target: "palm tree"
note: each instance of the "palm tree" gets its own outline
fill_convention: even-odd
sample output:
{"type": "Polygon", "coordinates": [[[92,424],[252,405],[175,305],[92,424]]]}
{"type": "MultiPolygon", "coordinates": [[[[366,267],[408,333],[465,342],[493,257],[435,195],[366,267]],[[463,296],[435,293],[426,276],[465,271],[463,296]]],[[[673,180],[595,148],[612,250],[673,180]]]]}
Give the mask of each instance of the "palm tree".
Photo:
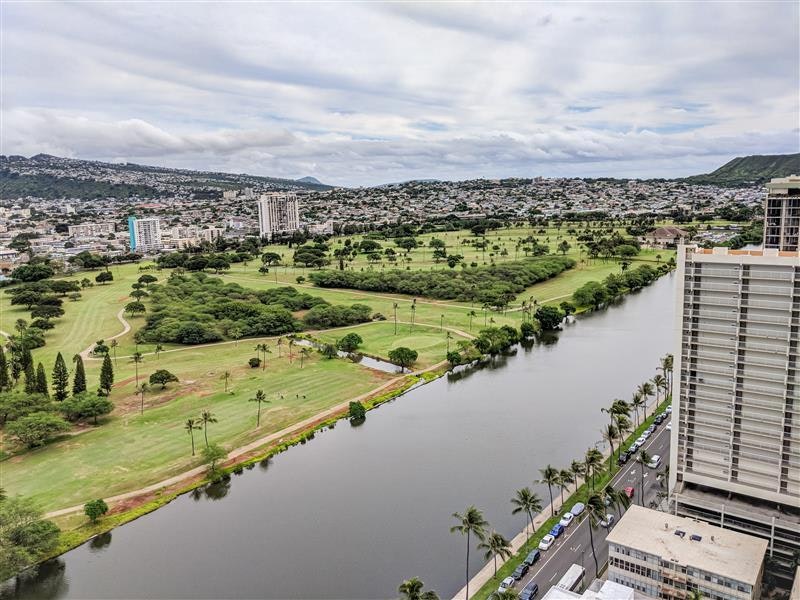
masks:
{"type": "Polygon", "coordinates": [[[477,548],[486,550],[484,557],[487,560],[493,557],[494,565],[494,578],[497,574],[497,557],[499,556],[507,561],[512,555],[511,546],[509,541],[496,531],[492,531],[484,542],[479,543],[477,548]]]}
{"type": "Polygon", "coordinates": [[[209,445],[207,434],[207,427],[209,423],[214,423],[218,422],[215,416],[210,411],[206,410],[201,413],[200,419],[202,424],[204,435],[205,441],[207,448],[209,445]]]}
{"type": "Polygon", "coordinates": [[[551,516],[555,516],[555,513],[553,504],[552,485],[558,485],[559,475],[558,469],[548,464],[544,469],[540,469],[540,473],[542,477],[538,482],[547,484],[550,498],[551,516]]]}
{"type": "Polygon", "coordinates": [[[146,382],[142,382],[142,384],[138,387],[136,391],[140,394],[141,405],[140,406],[140,414],[143,414],[144,400],[144,395],[148,389],[148,385],[146,382]]]}
{"type": "Polygon", "coordinates": [[[643,402],[642,394],[637,390],[632,397],[631,406],[635,412],[636,420],[636,428],[638,429],[640,423],[639,420],[639,410],[641,409],[643,402]]]}
{"type": "Polygon", "coordinates": [[[466,588],[466,600],[469,600],[469,564],[470,542],[471,535],[475,535],[481,542],[485,541],[488,522],[485,520],[481,511],[474,506],[469,506],[463,514],[455,513],[452,516],[460,522],[449,529],[451,533],[457,532],[466,536],[466,566],[465,570],[466,588]]]}
{"type": "Polygon", "coordinates": [[[194,431],[201,429],[200,425],[196,423],[195,419],[189,418],[184,425],[184,429],[188,432],[191,437],[192,456],[195,456],[195,447],[193,435],[194,431]]]}
{"type": "Polygon", "coordinates": [[[254,348],[259,354],[263,354],[262,370],[265,370],[266,366],[266,359],[267,359],[266,355],[271,352],[269,346],[265,343],[259,343],[254,348]]]}
{"type": "Polygon", "coordinates": [[[115,338],[110,341],[110,346],[113,352],[114,358],[114,365],[117,366],[117,360],[116,349],[118,346],[118,342],[115,338]]]}
{"type": "Polygon", "coordinates": [[[620,442],[623,442],[627,436],[632,430],[632,425],[630,419],[625,415],[617,415],[615,419],[615,425],[617,429],[620,442]]]}
{"type": "Polygon", "coordinates": [[[230,371],[226,370],[223,374],[221,378],[224,379],[224,390],[227,394],[228,388],[228,383],[231,376],[231,375],[230,371]]]}
{"type": "Polygon", "coordinates": [[[660,360],[660,368],[667,381],[668,388],[671,388],[672,382],[672,375],[673,365],[674,359],[672,354],[668,354],[660,360]]]}
{"type": "Polygon", "coordinates": [[[293,360],[294,356],[293,352],[293,348],[297,341],[293,338],[289,338],[288,345],[287,343],[288,349],[288,355],[289,363],[291,364],[293,360]]]}
{"type": "Polygon", "coordinates": [[[472,322],[473,318],[477,316],[477,314],[475,310],[470,310],[467,315],[469,318],[469,329],[470,333],[472,329],[472,322]]]}
{"type": "Polygon", "coordinates": [[[261,404],[271,402],[265,398],[266,396],[263,390],[259,389],[253,398],[249,399],[250,402],[255,402],[258,404],[257,421],[257,429],[260,425],[260,414],[261,404]]]}
{"type": "Polygon", "coordinates": [[[604,460],[602,453],[594,447],[588,449],[585,456],[586,474],[589,479],[590,485],[590,489],[593,489],[595,477],[599,468],[602,467],[604,460]]]}
{"type": "Polygon", "coordinates": [[[136,351],[131,357],[135,365],[135,371],[136,387],[138,388],[139,385],[138,380],[138,367],[139,363],[143,362],[143,356],[141,352],[136,351]]]}
{"type": "Polygon", "coordinates": [[[394,301],[393,305],[394,317],[394,335],[397,335],[397,315],[398,303],[394,301]]]}
{"type": "Polygon", "coordinates": [[[427,591],[423,592],[424,583],[416,577],[406,580],[398,587],[398,591],[402,600],[439,600],[439,596],[433,591],[427,591]]]}
{"type": "Polygon", "coordinates": [[[573,460],[570,465],[570,469],[574,476],[575,484],[575,492],[577,492],[578,486],[578,479],[586,475],[586,468],[584,463],[577,460],[573,460]]]}
{"type": "Polygon", "coordinates": [[[312,353],[311,349],[307,347],[303,347],[300,351],[300,367],[302,370],[303,366],[304,359],[309,357],[312,353]]]}
{"type": "Polygon", "coordinates": [[[587,514],[590,537],[590,542],[592,553],[596,568],[595,573],[595,579],[598,575],[599,567],[593,540],[593,530],[598,526],[599,522],[605,518],[605,504],[599,493],[591,493],[586,500],[586,506],[585,510],[587,514]]]}
{"type": "Polygon", "coordinates": [[[651,457],[645,450],[641,450],[637,456],[636,461],[640,466],[640,480],[641,484],[640,491],[640,505],[644,507],[644,478],[645,468],[647,464],[651,461],[651,457]]]}
{"type": "Polygon", "coordinates": [[[276,344],[277,346],[279,358],[281,358],[281,348],[284,342],[284,338],[283,337],[279,337],[276,344]]]}
{"type": "Polygon", "coordinates": [[[646,381],[638,386],[637,391],[644,399],[643,407],[644,415],[644,420],[648,419],[647,418],[647,403],[649,396],[654,395],[654,389],[652,384],[650,381],[646,381]]]}
{"type": "Polygon", "coordinates": [[[157,360],[159,357],[159,355],[164,349],[163,345],[159,344],[158,343],[155,347],[154,352],[157,360]]]}
{"type": "Polygon", "coordinates": [[[415,321],[416,307],[416,299],[415,297],[412,301],[411,310],[411,330],[413,330],[414,325],[415,321]]]}
{"type": "Polygon", "coordinates": [[[619,516],[621,519],[622,511],[630,506],[631,500],[624,491],[615,489],[609,485],[605,488],[604,493],[605,497],[609,500],[610,505],[616,509],[619,516]]]}
{"type": "Polygon", "coordinates": [[[666,393],[667,385],[666,380],[663,375],[657,374],[651,380],[651,382],[655,388],[656,394],[656,401],[658,402],[661,392],[664,392],[666,397],[666,393]]]}
{"type": "Polygon", "coordinates": [[[687,600],[702,600],[703,596],[703,594],[699,589],[695,589],[690,591],[688,597],[687,595],[687,600]]]}
{"type": "Polygon", "coordinates": [[[562,501],[562,507],[564,503],[563,494],[565,490],[569,493],[569,485],[575,482],[575,479],[572,473],[571,469],[562,469],[559,473],[559,485],[561,489],[562,501]]]}
{"type": "Polygon", "coordinates": [[[607,442],[610,446],[609,465],[609,472],[612,468],[612,461],[614,454],[614,442],[619,435],[619,433],[615,425],[612,423],[605,426],[601,431],[602,436],[603,440],[607,442]]]}
{"type": "Polygon", "coordinates": [[[539,513],[542,509],[541,500],[537,494],[533,493],[529,487],[524,487],[516,491],[516,496],[510,500],[514,507],[511,514],[517,514],[521,512],[525,513],[530,524],[530,530],[527,537],[530,539],[530,535],[535,532],[533,524],[533,513],[539,513]]]}
{"type": "Polygon", "coordinates": [[[489,596],[489,600],[518,600],[517,593],[512,589],[507,589],[502,591],[496,590],[489,596]]]}

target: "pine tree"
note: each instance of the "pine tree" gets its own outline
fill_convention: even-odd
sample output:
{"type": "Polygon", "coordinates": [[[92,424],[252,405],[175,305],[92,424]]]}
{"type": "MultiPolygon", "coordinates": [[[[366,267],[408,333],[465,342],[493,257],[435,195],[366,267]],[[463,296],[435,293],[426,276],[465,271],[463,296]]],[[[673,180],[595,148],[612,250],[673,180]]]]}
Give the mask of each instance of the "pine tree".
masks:
{"type": "Polygon", "coordinates": [[[45,371],[43,364],[39,361],[37,368],[36,374],[37,386],[37,393],[49,396],[49,391],[45,371]]]}
{"type": "Polygon", "coordinates": [[[64,400],[68,397],[69,375],[65,362],[60,351],[57,355],[52,376],[54,395],[54,399],[59,402],[64,400]]]}
{"type": "Polygon", "coordinates": [[[100,389],[107,394],[109,394],[113,385],[114,379],[113,366],[109,355],[105,353],[100,375],[100,389]]]}
{"type": "Polygon", "coordinates": [[[32,356],[30,350],[27,346],[23,344],[20,354],[20,362],[23,372],[25,372],[29,366],[33,368],[33,361],[32,356]]]}
{"type": "Polygon", "coordinates": [[[0,391],[5,391],[11,389],[11,382],[9,377],[9,373],[7,360],[2,346],[0,346],[0,391]]]}
{"type": "Polygon", "coordinates": [[[37,391],[37,383],[35,371],[32,363],[28,363],[24,369],[24,390],[26,394],[35,394],[37,391]]]}
{"type": "Polygon", "coordinates": [[[83,360],[79,354],[76,354],[73,360],[76,364],[72,390],[73,396],[86,392],[87,389],[86,384],[86,378],[83,360]]]}

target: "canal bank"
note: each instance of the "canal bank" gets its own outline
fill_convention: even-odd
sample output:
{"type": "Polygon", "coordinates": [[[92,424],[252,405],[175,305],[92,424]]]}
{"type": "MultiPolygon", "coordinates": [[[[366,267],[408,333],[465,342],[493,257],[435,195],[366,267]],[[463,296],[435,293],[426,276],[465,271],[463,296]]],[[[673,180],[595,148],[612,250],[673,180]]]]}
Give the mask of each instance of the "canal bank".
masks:
{"type": "MultiPolygon", "coordinates": [[[[463,585],[463,541],[449,534],[450,514],[476,503],[496,529],[510,538],[522,527],[521,518],[510,515],[510,498],[517,489],[538,477],[538,469],[549,463],[563,467],[599,438],[599,427],[607,420],[598,410],[616,396],[627,397],[636,385],[650,376],[658,358],[669,350],[672,303],[672,276],[667,276],[616,306],[580,319],[555,338],[477,367],[442,377],[369,415],[365,424],[355,429],[344,423],[319,435],[313,444],[302,445],[234,478],[228,484],[181,497],[156,512],[120,528],[94,545],[87,544],[63,556],[40,582],[60,598],[185,597],[391,598],[401,580],[417,575],[442,596],[451,596],[463,585]]],[[[472,574],[484,566],[479,557],[471,565],[472,574]]],[[[536,486],[536,491],[546,499],[546,487],[536,486]]]]}

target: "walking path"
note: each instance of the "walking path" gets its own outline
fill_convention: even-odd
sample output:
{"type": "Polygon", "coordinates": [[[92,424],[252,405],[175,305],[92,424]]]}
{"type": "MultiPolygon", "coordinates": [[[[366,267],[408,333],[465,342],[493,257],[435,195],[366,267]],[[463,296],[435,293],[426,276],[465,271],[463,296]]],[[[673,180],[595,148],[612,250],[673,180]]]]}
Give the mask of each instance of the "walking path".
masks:
{"type": "MultiPolygon", "coordinates": [[[[488,581],[495,576],[494,561],[490,560],[486,565],[475,574],[469,581],[469,598],[473,597],[488,581]]],[[[538,530],[540,526],[550,518],[553,512],[558,515],[563,506],[560,497],[555,497],[552,503],[544,507],[534,520],[534,530],[538,530]]],[[[528,538],[526,533],[529,525],[511,540],[512,557],[507,560],[514,560],[517,553],[528,538]]],[[[453,600],[466,600],[466,585],[453,596],[453,600]]],[[[654,409],[658,407],[659,399],[654,399],[649,408],[654,409]]],[[[577,488],[585,483],[585,478],[577,478],[577,488]]],[[[602,453],[606,459],[610,453],[610,447],[602,453]]],[[[500,558],[498,569],[508,561],[500,558]]],[[[571,494],[565,499],[568,503],[571,494]]]]}
{"type": "MultiPolygon", "coordinates": [[[[131,325],[124,317],[124,307],[116,315],[117,318],[123,326],[123,330],[115,335],[109,337],[108,340],[113,340],[121,337],[128,333],[131,329],[131,325]]],[[[90,356],[94,346],[92,345],[80,352],[81,359],[90,360],[94,359],[101,360],[98,358],[94,358],[90,356]]]]}
{"type": "MultiPolygon", "coordinates": [[[[273,442],[280,442],[286,437],[299,433],[305,428],[334,416],[348,409],[350,402],[363,401],[386,389],[404,379],[408,374],[395,377],[370,391],[345,401],[276,432],[266,435],[238,448],[231,450],[228,454],[224,464],[230,464],[236,459],[273,442]]],[[[128,492],[103,499],[110,505],[122,501],[165,489],[203,474],[209,469],[206,465],[202,465],[156,483],[128,492]]],[[[83,510],[85,505],[81,504],[46,513],[45,517],[50,518],[62,516],[83,510]]],[[[443,361],[428,368],[413,372],[409,375],[417,375],[440,368],[445,365],[447,361],[443,361]]]]}

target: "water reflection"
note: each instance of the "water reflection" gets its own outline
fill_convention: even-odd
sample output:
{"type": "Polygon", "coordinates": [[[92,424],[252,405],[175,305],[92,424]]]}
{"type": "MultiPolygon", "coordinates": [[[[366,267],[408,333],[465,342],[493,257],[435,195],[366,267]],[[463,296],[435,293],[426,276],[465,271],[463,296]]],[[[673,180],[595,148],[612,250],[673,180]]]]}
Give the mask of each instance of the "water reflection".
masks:
{"type": "Polygon", "coordinates": [[[111,543],[112,536],[112,532],[108,532],[102,533],[94,537],[89,543],[90,549],[94,552],[98,552],[103,550],[107,548],[111,543]]]}
{"type": "Polygon", "coordinates": [[[65,596],[69,590],[68,582],[65,576],[66,568],[65,561],[59,558],[46,561],[37,567],[31,569],[8,581],[4,584],[0,584],[0,600],[48,600],[65,596]]]}

